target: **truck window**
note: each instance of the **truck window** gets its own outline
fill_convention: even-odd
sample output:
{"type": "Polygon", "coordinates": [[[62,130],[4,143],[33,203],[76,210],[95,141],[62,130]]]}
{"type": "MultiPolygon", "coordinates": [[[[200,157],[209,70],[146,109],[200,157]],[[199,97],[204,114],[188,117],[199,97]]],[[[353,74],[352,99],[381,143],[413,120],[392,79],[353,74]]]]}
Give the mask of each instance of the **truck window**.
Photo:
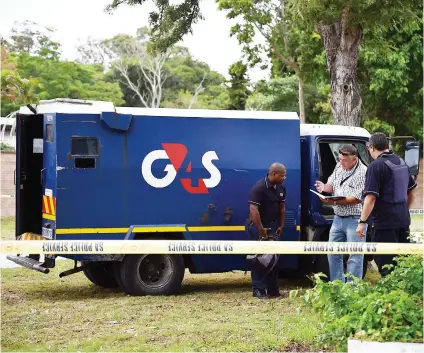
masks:
{"type": "Polygon", "coordinates": [[[71,154],[74,156],[98,156],[98,140],[97,138],[87,137],[72,137],[71,140],[71,154]]]}
{"type": "Polygon", "coordinates": [[[74,164],[76,169],[94,169],[96,166],[96,161],[95,157],[99,155],[98,140],[97,138],[89,137],[71,137],[71,154],[74,158],[75,164],[74,164]]]}
{"type": "Polygon", "coordinates": [[[46,141],[49,142],[54,142],[54,129],[53,124],[46,124],[46,141]]]}

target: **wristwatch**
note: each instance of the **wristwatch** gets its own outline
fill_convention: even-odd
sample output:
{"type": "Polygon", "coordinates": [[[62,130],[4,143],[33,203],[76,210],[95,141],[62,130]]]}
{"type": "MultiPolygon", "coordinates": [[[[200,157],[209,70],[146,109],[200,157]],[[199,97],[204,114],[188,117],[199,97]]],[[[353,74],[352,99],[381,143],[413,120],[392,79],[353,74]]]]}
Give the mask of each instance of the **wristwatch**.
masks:
{"type": "Polygon", "coordinates": [[[364,221],[360,219],[358,223],[362,224],[360,223],[364,224],[368,222],[366,221],[364,221]]]}

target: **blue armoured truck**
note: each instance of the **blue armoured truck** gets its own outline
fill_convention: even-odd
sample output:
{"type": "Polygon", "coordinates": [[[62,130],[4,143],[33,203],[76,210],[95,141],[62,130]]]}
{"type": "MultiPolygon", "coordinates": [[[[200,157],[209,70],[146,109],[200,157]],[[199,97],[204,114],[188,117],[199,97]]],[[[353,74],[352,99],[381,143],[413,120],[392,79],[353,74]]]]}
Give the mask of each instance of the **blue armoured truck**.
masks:
{"type": "MultiPolygon", "coordinates": [[[[281,161],[287,168],[286,187],[287,191],[285,227],[281,241],[326,241],[333,217],[333,210],[319,201],[318,197],[310,192],[316,180],[326,182],[338,160],[338,151],[341,144],[352,143],[357,147],[362,162],[367,165],[371,162],[366,146],[370,134],[363,128],[342,126],[301,124],[295,112],[234,111],[117,107],[107,102],[56,99],[42,102],[35,106],[22,107],[17,116],[16,192],[16,239],[83,240],[139,240],[154,239],[247,241],[244,226],[248,212],[248,193],[254,182],[266,176],[270,164],[281,161]]],[[[60,255],[75,261],[75,267],[59,274],[64,276],[81,271],[95,284],[105,287],[118,287],[132,295],[175,293],[180,286],[187,268],[191,273],[213,273],[249,269],[244,255],[190,254],[97,255],[92,254],[66,255],[60,255]]],[[[315,272],[328,272],[327,255],[282,255],[279,264],[282,275],[303,275],[315,272]]],[[[56,255],[19,254],[8,258],[18,264],[45,273],[55,266],[56,255]]]]}

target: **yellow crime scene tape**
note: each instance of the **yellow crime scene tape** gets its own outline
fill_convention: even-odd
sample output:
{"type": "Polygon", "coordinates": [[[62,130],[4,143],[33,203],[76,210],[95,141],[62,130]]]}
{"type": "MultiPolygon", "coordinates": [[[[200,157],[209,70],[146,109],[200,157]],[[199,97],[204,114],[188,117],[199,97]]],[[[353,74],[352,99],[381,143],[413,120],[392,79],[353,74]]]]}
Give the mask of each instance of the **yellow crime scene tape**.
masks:
{"type": "Polygon", "coordinates": [[[423,254],[423,243],[387,243],[327,242],[279,241],[223,241],[169,240],[44,240],[40,241],[24,240],[13,241],[1,241],[1,254],[53,254],[57,255],[66,254],[356,254],[423,254]]]}

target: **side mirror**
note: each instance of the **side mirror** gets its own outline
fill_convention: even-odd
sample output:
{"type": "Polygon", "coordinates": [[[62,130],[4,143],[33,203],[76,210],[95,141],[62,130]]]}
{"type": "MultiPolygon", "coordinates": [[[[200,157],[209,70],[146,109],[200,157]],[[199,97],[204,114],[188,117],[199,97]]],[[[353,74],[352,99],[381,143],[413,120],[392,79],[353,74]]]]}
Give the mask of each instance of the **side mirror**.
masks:
{"type": "Polygon", "coordinates": [[[415,177],[418,175],[419,171],[419,156],[420,146],[419,142],[415,141],[407,141],[405,145],[405,163],[408,165],[409,169],[411,175],[415,177]]]}

